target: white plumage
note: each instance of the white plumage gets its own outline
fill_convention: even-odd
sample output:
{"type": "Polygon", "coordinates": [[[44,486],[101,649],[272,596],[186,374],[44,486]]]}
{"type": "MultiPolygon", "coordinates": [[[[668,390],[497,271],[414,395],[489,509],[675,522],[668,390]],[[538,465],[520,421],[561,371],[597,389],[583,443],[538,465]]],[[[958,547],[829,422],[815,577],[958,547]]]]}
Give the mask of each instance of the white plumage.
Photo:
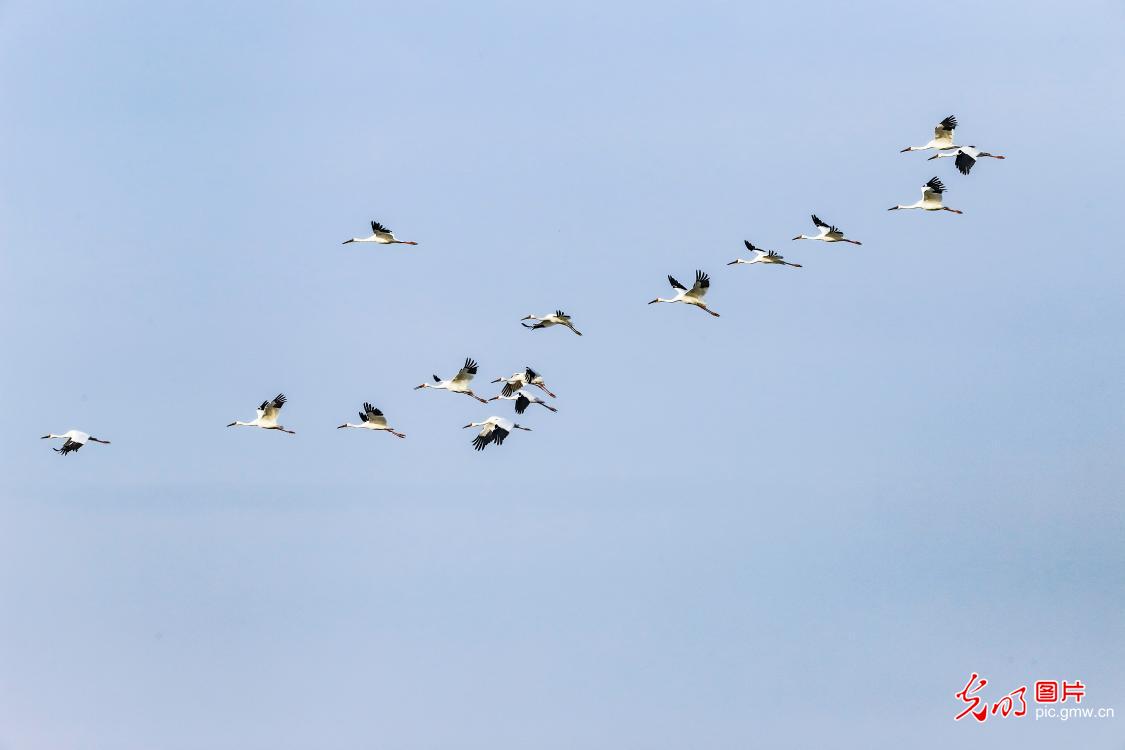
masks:
{"type": "Polygon", "coordinates": [[[110,445],[110,441],[99,439],[88,434],[77,430],[72,429],[60,434],[49,433],[40,439],[63,439],[65,443],[59,448],[52,449],[62,455],[77,451],[88,442],[92,442],[110,445]]]}

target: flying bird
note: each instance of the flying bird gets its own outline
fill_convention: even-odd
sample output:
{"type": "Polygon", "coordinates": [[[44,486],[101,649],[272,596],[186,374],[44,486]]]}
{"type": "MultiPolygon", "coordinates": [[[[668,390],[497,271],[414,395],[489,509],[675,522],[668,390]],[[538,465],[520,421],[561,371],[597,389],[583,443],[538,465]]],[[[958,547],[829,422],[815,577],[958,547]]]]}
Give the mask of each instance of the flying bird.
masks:
{"type": "Polygon", "coordinates": [[[539,329],[559,325],[565,326],[578,336],[583,335],[574,326],[571,321],[571,317],[558,309],[554,314],[543,316],[538,316],[530,314],[521,319],[521,321],[533,320],[536,321],[532,326],[521,322],[524,327],[531,329],[539,329]]]}
{"type": "Polygon", "coordinates": [[[394,235],[392,231],[378,222],[373,220],[371,223],[372,235],[362,238],[352,238],[344,241],[342,244],[347,244],[355,242],[368,242],[380,244],[394,244],[415,245],[419,244],[414,241],[408,241],[398,240],[394,235]]]}
{"type": "Polygon", "coordinates": [[[492,401],[500,399],[505,400],[511,400],[515,402],[514,406],[516,414],[523,414],[531,404],[538,404],[553,412],[557,412],[558,409],[550,405],[543,399],[531,393],[524,389],[519,390],[507,395],[502,394],[497,396],[491,397],[488,401],[492,401]]]}
{"type": "Polygon", "coordinates": [[[427,388],[432,389],[446,390],[455,393],[465,394],[483,403],[487,403],[486,400],[476,395],[470,387],[470,383],[478,370],[478,364],[471,358],[466,358],[464,365],[453,378],[444,381],[436,374],[432,376],[434,383],[423,383],[415,387],[415,390],[427,388]]]}
{"type": "Polygon", "coordinates": [[[481,452],[491,443],[501,445],[510,433],[515,429],[530,431],[532,430],[498,416],[492,416],[481,422],[473,422],[464,426],[463,429],[478,427],[482,428],[472,442],[474,449],[481,452]]]}
{"type": "Polygon", "coordinates": [[[110,444],[110,441],[99,439],[88,434],[77,430],[71,429],[62,434],[55,434],[51,433],[43,436],[41,439],[64,439],[62,447],[52,449],[62,455],[66,455],[69,453],[77,451],[87,443],[87,441],[97,443],[106,444],[110,444]]]}
{"type": "Polygon", "coordinates": [[[896,205],[887,210],[895,210],[918,209],[930,211],[936,211],[943,210],[959,214],[963,211],[944,206],[942,202],[942,195],[945,190],[945,186],[939,178],[935,176],[922,187],[922,198],[915,203],[907,205],[896,205]]]}
{"type": "Polygon", "coordinates": [[[801,234],[791,239],[794,240],[816,240],[828,242],[845,242],[857,245],[862,245],[861,242],[846,238],[841,230],[839,230],[836,226],[825,223],[814,214],[811,218],[815,226],[819,228],[820,232],[818,235],[812,236],[801,234]]]}
{"type": "Polygon", "coordinates": [[[669,275],[668,280],[672,287],[677,290],[675,297],[669,299],[657,298],[647,304],[664,303],[683,303],[695,306],[715,317],[719,317],[719,313],[710,310],[703,301],[710,285],[709,276],[701,270],[697,270],[693,287],[689,290],[674,278],[669,275]]]}
{"type": "Polygon", "coordinates": [[[501,393],[505,396],[509,396],[522,388],[526,385],[533,385],[539,388],[552,398],[557,396],[548,389],[542,376],[535,371],[531,367],[526,367],[524,371],[517,372],[507,378],[503,377],[490,381],[494,383],[504,382],[501,393]]]}
{"type": "Polygon", "coordinates": [[[958,124],[955,116],[951,115],[942,120],[934,129],[934,135],[933,139],[923,146],[910,146],[901,150],[900,153],[915,151],[936,150],[941,150],[957,148],[958,146],[954,144],[954,131],[958,124]]]}
{"type": "Polygon", "coordinates": [[[776,264],[800,268],[800,264],[785,261],[783,256],[772,250],[766,251],[758,248],[748,241],[744,239],[744,244],[749,251],[756,253],[756,257],[750,260],[737,258],[726,265],[763,263],[764,264],[776,264]]]}
{"type": "Polygon", "coordinates": [[[227,425],[228,427],[239,426],[256,427],[269,430],[276,430],[290,434],[295,434],[295,432],[279,425],[277,421],[279,413],[287,400],[284,394],[279,393],[274,399],[263,401],[257,410],[257,415],[254,420],[247,422],[237,420],[227,425]]]}
{"type": "Polygon", "coordinates": [[[369,403],[365,402],[363,405],[363,411],[358,413],[362,423],[358,424],[345,423],[339,426],[338,429],[349,428],[364,429],[387,432],[399,438],[406,438],[405,434],[399,432],[388,426],[387,421],[382,411],[369,403]]]}
{"type": "Polygon", "coordinates": [[[936,154],[927,160],[931,160],[946,157],[953,157],[955,160],[955,165],[958,171],[964,175],[968,175],[978,160],[982,158],[992,158],[1002,160],[1007,157],[978,150],[973,146],[962,146],[954,152],[949,151],[936,154]]]}

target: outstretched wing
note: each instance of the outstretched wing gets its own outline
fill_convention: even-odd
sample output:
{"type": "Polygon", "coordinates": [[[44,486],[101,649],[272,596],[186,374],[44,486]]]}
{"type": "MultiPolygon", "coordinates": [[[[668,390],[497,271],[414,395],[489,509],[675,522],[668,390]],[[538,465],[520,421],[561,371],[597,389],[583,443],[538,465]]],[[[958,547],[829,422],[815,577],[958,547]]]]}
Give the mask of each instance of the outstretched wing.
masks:
{"type": "Polygon", "coordinates": [[[471,358],[466,358],[464,366],[460,370],[453,379],[454,383],[465,384],[472,380],[477,373],[478,369],[477,363],[471,358]]]}
{"type": "Polygon", "coordinates": [[[372,220],[371,223],[372,233],[383,233],[390,234],[392,231],[380,223],[376,221],[372,220]]]}
{"type": "Polygon", "coordinates": [[[509,431],[499,426],[493,428],[491,439],[498,445],[501,445],[509,434],[509,431]]]}
{"type": "Polygon", "coordinates": [[[387,422],[382,411],[369,403],[364,402],[364,411],[359,414],[363,421],[377,426],[386,426],[387,422]]]}
{"type": "Polygon", "coordinates": [[[522,393],[519,393],[515,401],[515,410],[517,414],[523,414],[527,408],[531,404],[531,400],[527,396],[522,393]]]}
{"type": "Polygon", "coordinates": [[[826,228],[831,229],[830,225],[820,220],[815,214],[810,217],[816,227],[824,229],[826,228]]]}
{"type": "Polygon", "coordinates": [[[481,451],[496,439],[496,429],[494,425],[490,424],[484,427],[472,442],[475,450],[481,451]]]}
{"type": "Polygon", "coordinates": [[[955,165],[959,172],[964,175],[968,175],[976,162],[974,158],[963,151],[959,150],[955,158],[955,165]]]}
{"type": "Polygon", "coordinates": [[[669,275],[667,278],[672,287],[681,290],[685,291],[688,289],[674,278],[669,275]]]}
{"type": "Polygon", "coordinates": [[[276,419],[279,412],[287,400],[284,394],[279,393],[272,401],[266,401],[262,403],[258,410],[260,419],[262,417],[268,419],[276,419]]]}
{"type": "Polygon", "coordinates": [[[939,178],[935,176],[928,181],[923,189],[923,194],[927,191],[940,195],[945,191],[945,187],[943,183],[939,178]]]}
{"type": "Polygon", "coordinates": [[[748,240],[744,240],[744,244],[747,250],[753,252],[758,253],[763,251],[755,246],[748,240]]]}
{"type": "Polygon", "coordinates": [[[934,129],[934,135],[935,139],[952,138],[953,132],[958,124],[954,115],[950,115],[943,119],[934,129]]]}
{"type": "Polygon", "coordinates": [[[696,275],[695,282],[692,288],[688,294],[697,298],[703,298],[707,293],[710,284],[708,275],[700,270],[696,270],[696,275]]]}
{"type": "Polygon", "coordinates": [[[513,380],[506,381],[501,390],[501,394],[506,397],[510,396],[523,388],[524,381],[520,379],[515,379],[513,380]]]}
{"type": "Polygon", "coordinates": [[[556,310],[555,315],[558,318],[562,320],[568,320],[571,318],[561,310],[556,310]]]}

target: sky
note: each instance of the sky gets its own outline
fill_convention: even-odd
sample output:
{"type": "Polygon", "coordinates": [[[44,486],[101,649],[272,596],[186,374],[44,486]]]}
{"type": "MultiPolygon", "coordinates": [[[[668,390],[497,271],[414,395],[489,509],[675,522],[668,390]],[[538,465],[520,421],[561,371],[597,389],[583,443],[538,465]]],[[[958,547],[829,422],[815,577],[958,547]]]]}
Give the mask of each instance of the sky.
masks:
{"type": "Polygon", "coordinates": [[[1121,3],[945,2],[940,17],[925,5],[894,3],[271,3],[13,2],[0,4],[0,325],[5,349],[0,416],[0,750],[475,748],[1125,748],[1125,347],[1125,266],[1115,226],[1125,114],[1121,3]],[[558,395],[558,414],[534,407],[519,420],[534,429],[478,454],[461,425],[512,409],[413,386],[478,359],[480,385],[531,364],[558,395]],[[970,673],[986,677],[985,701],[1040,679],[1082,680],[1086,706],[1115,708],[1117,719],[954,721],[970,673]],[[969,177],[900,148],[923,143],[947,114],[959,117],[958,139],[1009,157],[980,163],[969,177]],[[700,268],[710,273],[713,318],[683,305],[645,305],[700,268]],[[885,211],[938,174],[962,214],[885,211]],[[281,421],[297,435],[224,427],[279,391],[289,396],[281,421]],[[334,428],[372,401],[408,439],[334,428]],[[113,441],[61,459],[39,435],[74,428],[113,441]],[[814,212],[864,245],[793,242],[814,212]],[[418,247],[341,245],[375,218],[418,247]],[[726,266],[747,239],[804,267],[726,266]],[[524,314],[566,310],[584,335],[519,327],[524,314]]]}

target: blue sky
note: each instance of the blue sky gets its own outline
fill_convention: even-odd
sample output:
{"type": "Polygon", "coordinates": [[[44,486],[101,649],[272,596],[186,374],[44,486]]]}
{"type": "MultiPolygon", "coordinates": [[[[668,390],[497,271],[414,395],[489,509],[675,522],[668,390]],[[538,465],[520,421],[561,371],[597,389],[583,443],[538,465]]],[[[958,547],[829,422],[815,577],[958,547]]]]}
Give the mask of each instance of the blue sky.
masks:
{"type": "Polygon", "coordinates": [[[477,4],[16,2],[0,6],[0,169],[0,324],[6,349],[0,487],[0,748],[618,748],[1121,747],[1121,720],[953,722],[955,694],[973,670],[989,677],[986,699],[1046,676],[1085,681],[1088,705],[1125,709],[1125,561],[1122,255],[1114,229],[1124,119],[1120,3],[946,3],[944,19],[903,3],[477,4]],[[478,455],[460,425],[512,409],[411,388],[436,373],[449,377],[467,355],[479,360],[484,381],[531,363],[548,377],[561,411],[527,414],[532,431],[478,455]],[[955,112],[961,140],[1009,156],[961,177],[948,162],[898,152],[955,112]],[[684,307],[644,305],[698,268],[711,272],[714,318],[684,307]],[[937,173],[964,215],[885,212],[937,173]],[[282,420],[297,436],[224,428],[279,390],[290,396],[282,420]],[[60,460],[37,436],[74,427],[114,441],[60,460]],[[336,431],[368,399],[410,438],[336,431]],[[726,267],[746,239],[781,252],[804,268],[726,267]],[[788,241],[811,228],[811,211],[840,226],[863,247],[788,241]],[[341,246],[375,218],[419,247],[341,246]],[[521,329],[522,315],[566,309],[585,335],[521,329]]]}

